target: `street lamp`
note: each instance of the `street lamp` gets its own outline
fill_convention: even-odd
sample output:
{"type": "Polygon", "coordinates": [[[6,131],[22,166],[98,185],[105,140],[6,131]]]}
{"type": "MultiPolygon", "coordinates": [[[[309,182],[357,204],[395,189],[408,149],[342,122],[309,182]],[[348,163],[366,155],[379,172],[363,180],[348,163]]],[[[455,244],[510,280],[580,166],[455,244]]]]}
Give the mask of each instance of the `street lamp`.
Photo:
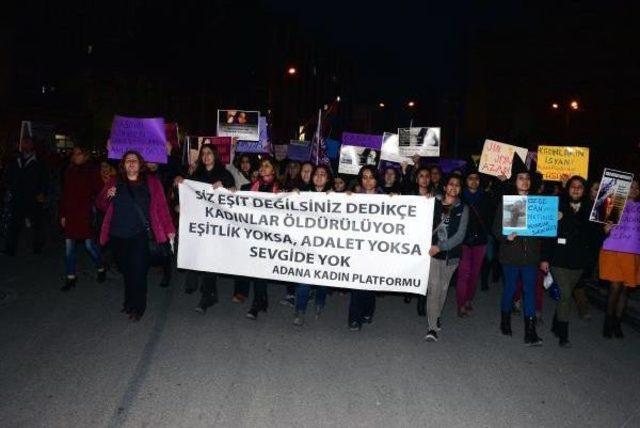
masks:
{"type": "Polygon", "coordinates": [[[289,67],[287,71],[288,74],[291,75],[295,75],[297,73],[297,69],[294,67],[289,67]]]}
{"type": "Polygon", "coordinates": [[[415,106],[415,102],[413,101],[409,101],[407,105],[409,106],[407,107],[413,107],[415,106]]]}
{"type": "Polygon", "coordinates": [[[340,102],[341,101],[341,97],[339,96],[337,96],[336,99],[337,102],[340,102]]]}
{"type": "Polygon", "coordinates": [[[573,110],[577,110],[579,109],[579,105],[578,101],[574,101],[576,100],[572,101],[571,100],[570,107],[573,110]]]}
{"type": "Polygon", "coordinates": [[[559,108],[559,104],[557,103],[552,103],[551,107],[553,108],[551,109],[557,110],[559,108]]]}
{"type": "Polygon", "coordinates": [[[386,105],[382,102],[381,102],[378,104],[379,108],[384,108],[385,106],[386,105]]]}

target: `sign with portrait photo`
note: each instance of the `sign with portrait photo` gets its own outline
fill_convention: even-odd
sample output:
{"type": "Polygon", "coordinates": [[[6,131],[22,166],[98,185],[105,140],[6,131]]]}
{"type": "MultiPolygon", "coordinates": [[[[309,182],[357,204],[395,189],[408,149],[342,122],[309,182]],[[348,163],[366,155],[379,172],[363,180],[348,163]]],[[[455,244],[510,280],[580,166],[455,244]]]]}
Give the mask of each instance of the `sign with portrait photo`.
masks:
{"type": "Polygon", "coordinates": [[[440,156],[440,147],[441,143],[439,127],[412,127],[408,128],[398,128],[399,155],[409,157],[417,155],[423,157],[436,157],[440,156]]]}
{"type": "Polygon", "coordinates": [[[228,110],[218,110],[217,132],[217,136],[226,137],[234,137],[242,141],[259,141],[260,134],[259,129],[259,111],[250,111],[226,109],[228,110]]]}
{"type": "Polygon", "coordinates": [[[341,174],[357,175],[363,165],[372,165],[377,166],[380,159],[380,151],[365,147],[343,145],[340,150],[340,154],[338,172],[341,174]]]}

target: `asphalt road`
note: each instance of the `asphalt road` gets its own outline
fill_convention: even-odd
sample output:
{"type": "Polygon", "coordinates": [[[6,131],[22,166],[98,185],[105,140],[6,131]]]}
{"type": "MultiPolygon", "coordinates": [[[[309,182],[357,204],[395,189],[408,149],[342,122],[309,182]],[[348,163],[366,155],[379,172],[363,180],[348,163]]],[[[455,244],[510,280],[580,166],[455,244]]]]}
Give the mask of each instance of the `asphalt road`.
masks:
{"type": "MultiPolygon", "coordinates": [[[[349,332],[346,323],[348,295],[333,294],[320,321],[309,316],[303,329],[292,326],[292,309],[276,304],[283,292],[281,285],[270,286],[270,311],[254,322],[243,317],[249,306],[230,303],[232,283],[225,279],[220,286],[221,302],[203,316],[193,312],[198,296],[183,294],[180,274],[169,289],[159,289],[157,271],[150,276],[149,310],[141,322],[133,323],[120,313],[122,290],[120,277],[111,271],[106,284],[95,284],[93,272],[83,269],[76,289],[66,294],[58,290],[62,283],[62,249],[49,248],[45,254],[0,258],[0,288],[8,297],[0,306],[0,426],[5,427],[317,427],[414,427],[419,426],[502,427],[640,427],[640,335],[627,327],[625,340],[604,340],[600,335],[602,314],[596,311],[591,322],[574,319],[571,326],[572,349],[560,349],[548,330],[554,302],[546,300],[543,348],[528,348],[523,345],[521,320],[514,320],[514,338],[499,335],[499,285],[477,295],[475,315],[462,321],[454,315],[454,290],[450,290],[439,343],[425,343],[425,320],[416,316],[415,304],[405,305],[399,295],[379,298],[374,325],[366,325],[361,332],[349,332]]],[[[85,257],[80,257],[82,265],[89,266],[85,257]]]]}

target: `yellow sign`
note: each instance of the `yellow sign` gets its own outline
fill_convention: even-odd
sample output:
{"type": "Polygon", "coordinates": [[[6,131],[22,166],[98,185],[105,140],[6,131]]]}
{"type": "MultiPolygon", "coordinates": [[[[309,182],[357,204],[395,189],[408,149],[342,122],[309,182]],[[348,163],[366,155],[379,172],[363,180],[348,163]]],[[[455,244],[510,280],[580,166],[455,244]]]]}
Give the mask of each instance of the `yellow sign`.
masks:
{"type": "Polygon", "coordinates": [[[587,179],[588,177],[589,153],[589,148],[579,147],[557,146],[538,146],[537,169],[543,176],[543,180],[558,181],[566,181],[572,176],[577,175],[587,179]]]}

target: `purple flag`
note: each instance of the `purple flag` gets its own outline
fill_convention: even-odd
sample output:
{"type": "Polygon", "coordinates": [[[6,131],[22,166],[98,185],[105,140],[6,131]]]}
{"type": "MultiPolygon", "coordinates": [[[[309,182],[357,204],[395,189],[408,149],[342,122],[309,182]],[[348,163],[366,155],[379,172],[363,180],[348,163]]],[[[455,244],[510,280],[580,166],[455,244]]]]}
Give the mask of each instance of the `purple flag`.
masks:
{"type": "Polygon", "coordinates": [[[146,161],[161,164],[167,163],[167,153],[166,142],[165,123],[163,118],[135,118],[119,116],[115,116],[112,123],[108,154],[108,159],[121,159],[126,152],[130,150],[135,150],[139,152],[146,161]]]}
{"type": "Polygon", "coordinates": [[[603,245],[603,249],[627,253],[640,254],[640,202],[635,202],[627,199],[619,224],[612,228],[609,236],[605,241],[603,245]]]}
{"type": "Polygon", "coordinates": [[[381,150],[382,142],[382,135],[359,134],[357,133],[343,132],[342,137],[342,145],[355,146],[369,148],[379,151],[381,150]]]}

